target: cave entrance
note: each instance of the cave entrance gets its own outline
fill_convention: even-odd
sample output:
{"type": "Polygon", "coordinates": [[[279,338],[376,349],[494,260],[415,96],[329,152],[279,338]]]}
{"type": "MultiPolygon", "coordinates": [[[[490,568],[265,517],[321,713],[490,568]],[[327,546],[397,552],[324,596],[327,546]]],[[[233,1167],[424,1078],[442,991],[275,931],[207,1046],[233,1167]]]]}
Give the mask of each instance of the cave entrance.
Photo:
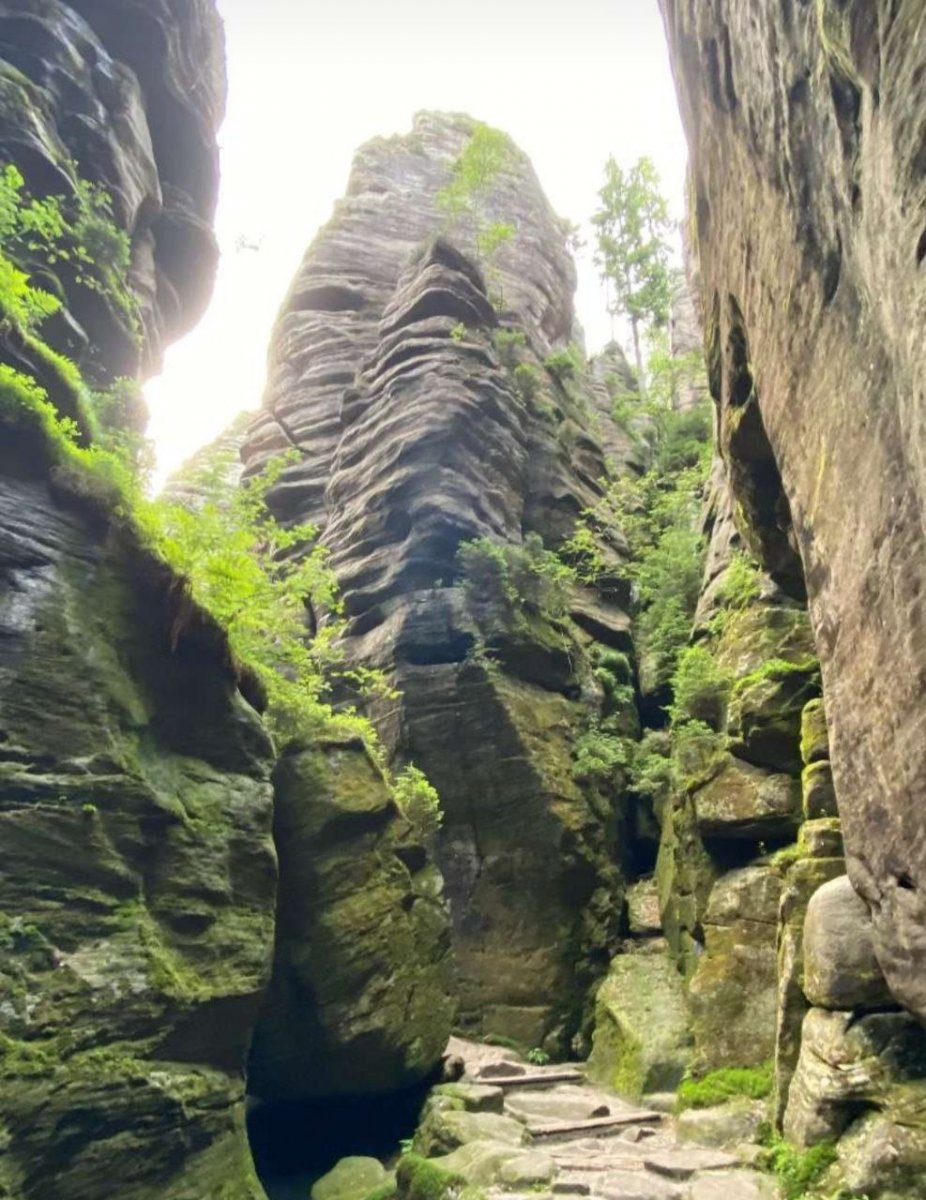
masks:
{"type": "Polygon", "coordinates": [[[340,1097],[273,1103],[249,1100],[247,1118],[248,1136],[257,1174],[270,1200],[307,1200],[314,1183],[332,1169],[340,1159],[351,1156],[378,1158],[387,1168],[393,1167],[401,1151],[401,1143],[414,1134],[426,1096],[435,1080],[429,1079],[409,1089],[376,1097],[340,1097]]]}

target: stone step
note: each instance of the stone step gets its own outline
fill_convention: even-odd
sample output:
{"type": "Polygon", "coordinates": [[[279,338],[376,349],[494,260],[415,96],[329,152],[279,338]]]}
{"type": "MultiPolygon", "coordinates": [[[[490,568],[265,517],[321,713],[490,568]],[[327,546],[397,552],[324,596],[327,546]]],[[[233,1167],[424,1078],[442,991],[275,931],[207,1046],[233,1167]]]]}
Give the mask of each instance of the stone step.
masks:
{"type": "Polygon", "coordinates": [[[573,1122],[557,1122],[527,1125],[528,1131],[535,1137],[553,1137],[573,1134],[580,1135],[593,1132],[599,1132],[630,1125],[658,1123],[663,1120],[663,1114],[650,1110],[632,1110],[627,1112],[605,1117],[573,1122]]]}
{"type": "Polygon", "coordinates": [[[486,1084],[504,1088],[550,1086],[565,1083],[583,1082],[586,1076],[580,1071],[570,1069],[561,1071],[527,1073],[520,1075],[495,1075],[491,1073],[480,1072],[473,1076],[464,1076],[464,1082],[486,1084]]]}

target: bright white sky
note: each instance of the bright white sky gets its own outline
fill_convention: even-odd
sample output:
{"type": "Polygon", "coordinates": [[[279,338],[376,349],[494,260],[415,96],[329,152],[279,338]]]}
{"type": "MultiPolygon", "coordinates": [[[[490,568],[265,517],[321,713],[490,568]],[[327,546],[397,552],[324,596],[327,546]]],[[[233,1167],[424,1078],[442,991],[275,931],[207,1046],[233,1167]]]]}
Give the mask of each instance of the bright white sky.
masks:
{"type": "MultiPolygon", "coordinates": [[[[318,0],[218,0],[227,28],[230,87],[228,114],[221,135],[223,178],[217,226],[222,256],[213,305],[196,330],[168,352],[165,373],[146,388],[161,479],[222,430],[240,410],[259,407],[271,326],[304,250],[345,189],[353,151],[370,137],[408,131],[414,111],[425,108],[463,111],[507,131],[530,157],[557,213],[585,226],[595,207],[608,154],[627,166],[646,153],[655,161],[675,215],[681,217],[686,153],[656,0],[318,0]]],[[[604,296],[588,250],[580,257],[577,308],[591,350],[600,347],[610,335],[604,296]]]]}

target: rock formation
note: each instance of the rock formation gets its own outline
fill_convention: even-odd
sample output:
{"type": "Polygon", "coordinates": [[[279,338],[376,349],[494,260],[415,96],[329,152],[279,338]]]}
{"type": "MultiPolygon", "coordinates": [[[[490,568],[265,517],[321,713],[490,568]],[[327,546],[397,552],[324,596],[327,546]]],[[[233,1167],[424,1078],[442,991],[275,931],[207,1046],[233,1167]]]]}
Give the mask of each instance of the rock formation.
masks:
{"type": "Polygon", "coordinates": [[[0,4],[0,159],[15,163],[34,193],[73,195],[80,181],[103,186],[112,199],[114,221],[131,239],[130,287],[138,306],[139,331],[110,294],[84,286],[68,263],[60,263],[50,286],[66,295],[69,320],[57,319],[52,341],[94,377],[104,381],[157,367],[163,345],[185,333],[199,318],[211,294],[217,251],[211,225],[218,189],[218,157],[215,134],[225,108],[225,63],[221,22],[212,0],[69,0],[14,0],[0,4]]]}
{"type": "MultiPolygon", "coordinates": [[[[258,700],[217,625],[190,602],[182,582],[145,547],[130,521],[56,458],[55,441],[6,394],[17,386],[5,373],[0,446],[0,826],[0,1194],[13,1200],[53,1196],[73,1200],[117,1193],[126,1200],[212,1196],[254,1200],[261,1196],[244,1136],[244,1057],[270,968],[276,869],[271,833],[271,746],[258,716],[242,693],[258,700]]],[[[162,341],[188,327],[210,294],[214,249],[209,225],[217,180],[215,130],[223,101],[222,50],[218,16],[212,3],[30,3],[0,4],[0,154],[19,168],[33,194],[75,194],[80,181],[102,185],[112,197],[113,227],[132,239],[129,284],[138,300],[140,325],[133,326],[114,292],[86,286],[65,260],[39,280],[65,303],[41,334],[80,361],[89,379],[102,383],[156,362],[162,341]]],[[[51,357],[5,318],[0,336],[0,361],[41,383],[61,415],[72,416],[73,391],[51,357]]]]}
{"type": "Polygon", "coordinates": [[[897,1000],[926,1017],[926,818],[920,798],[926,783],[926,747],[922,738],[926,649],[922,603],[923,541],[922,289],[924,172],[921,121],[925,87],[920,48],[926,17],[919,3],[701,4],[692,0],[662,0],[691,155],[693,237],[700,265],[712,393],[719,406],[721,447],[747,535],[773,577],[793,596],[806,592],[822,668],[835,783],[840,800],[850,878],[871,908],[876,952],[897,1000]]]}
{"type": "MultiPolygon", "coordinates": [[[[581,356],[571,361],[573,269],[561,231],[524,156],[510,145],[505,168],[485,197],[486,219],[510,221],[518,230],[481,276],[468,222],[448,226],[435,201],[475,128],[470,119],[422,113],[409,136],[372,142],[357,155],[347,195],[309,250],[284,306],[274,339],[265,409],[244,450],[249,472],[292,445],[300,454],[270,495],[278,515],[317,523],[342,588],[350,654],[359,662],[385,669],[402,698],[373,710],[390,753],[423,768],[442,795],[445,816],[438,854],[453,914],[460,1020],[465,1027],[564,1050],[581,1025],[588,988],[613,950],[620,923],[622,834],[619,778],[585,778],[573,755],[609,706],[600,679],[628,690],[631,642],[618,534],[599,550],[611,567],[599,589],[564,589],[543,575],[544,554],[570,537],[580,513],[598,500],[606,463],[594,430],[609,420],[583,382],[581,356]],[[622,678],[606,673],[609,654],[622,678]],[[477,541],[468,559],[459,547],[477,541]]],[[[634,708],[623,701],[628,732],[635,726],[634,708]]]]}

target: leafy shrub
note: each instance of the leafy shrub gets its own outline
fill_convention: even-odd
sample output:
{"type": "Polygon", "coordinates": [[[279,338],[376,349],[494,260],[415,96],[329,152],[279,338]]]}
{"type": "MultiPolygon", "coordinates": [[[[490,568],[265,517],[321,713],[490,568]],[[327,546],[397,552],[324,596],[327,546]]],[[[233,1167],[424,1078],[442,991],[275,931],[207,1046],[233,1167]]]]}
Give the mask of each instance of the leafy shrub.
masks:
{"type": "Polygon", "coordinates": [[[712,653],[702,646],[689,646],[681,652],[672,679],[673,702],[669,711],[673,722],[692,720],[703,721],[716,730],[723,725],[726,704],[732,685],[732,680],[728,672],[721,667],[712,653]]]}
{"type": "Polygon", "coordinates": [[[552,353],[543,360],[543,367],[561,383],[568,379],[572,379],[581,372],[584,364],[581,354],[577,347],[571,344],[567,348],[552,353]]]}
{"type": "Polygon", "coordinates": [[[408,765],[394,779],[392,790],[393,796],[399,809],[413,827],[420,838],[426,843],[432,841],[439,831],[443,817],[438,793],[422,771],[413,765],[408,765]]]}
{"type": "Polygon", "coordinates": [[[614,785],[621,773],[627,771],[631,763],[633,743],[626,739],[605,731],[598,725],[594,725],[578,737],[573,748],[573,778],[580,783],[588,783],[606,788],[614,785]]]}
{"type": "Polygon", "coordinates": [[[678,1087],[676,1107],[677,1111],[706,1108],[721,1104],[732,1098],[743,1097],[759,1100],[770,1096],[774,1083],[774,1069],[771,1061],[757,1067],[739,1068],[723,1068],[696,1079],[692,1078],[684,1079],[678,1087]]]}
{"type": "Polygon", "coordinates": [[[648,730],[634,748],[630,768],[630,783],[634,792],[641,796],[660,802],[667,798],[672,787],[674,777],[671,758],[672,750],[671,736],[667,730],[648,730]]]}
{"type": "Polygon", "coordinates": [[[822,1142],[806,1150],[801,1150],[777,1137],[766,1152],[765,1159],[766,1166],[773,1172],[782,1188],[783,1200],[805,1200],[815,1185],[821,1182],[828,1169],[837,1159],[836,1144],[830,1141],[822,1142]]]}
{"type": "Polygon", "coordinates": [[[527,1061],[533,1065],[540,1066],[550,1065],[551,1057],[546,1051],[539,1047],[535,1047],[528,1050],[526,1057],[527,1061]]]}
{"type": "Polygon", "coordinates": [[[527,363],[519,363],[514,369],[512,373],[517,390],[520,396],[526,403],[536,398],[541,382],[540,377],[535,367],[527,363]]]}
{"type": "Polygon", "coordinates": [[[477,599],[500,605],[516,617],[525,611],[533,611],[548,619],[557,620],[564,616],[568,605],[569,587],[575,580],[575,573],[554,553],[546,549],[539,535],[532,533],[527,535],[521,545],[506,544],[483,537],[460,545],[456,559],[464,578],[464,585],[477,599]]]}
{"type": "Polygon", "coordinates": [[[493,342],[503,366],[513,371],[519,361],[519,352],[526,348],[527,342],[525,334],[519,330],[500,329],[495,330],[493,337],[493,342]]]}

